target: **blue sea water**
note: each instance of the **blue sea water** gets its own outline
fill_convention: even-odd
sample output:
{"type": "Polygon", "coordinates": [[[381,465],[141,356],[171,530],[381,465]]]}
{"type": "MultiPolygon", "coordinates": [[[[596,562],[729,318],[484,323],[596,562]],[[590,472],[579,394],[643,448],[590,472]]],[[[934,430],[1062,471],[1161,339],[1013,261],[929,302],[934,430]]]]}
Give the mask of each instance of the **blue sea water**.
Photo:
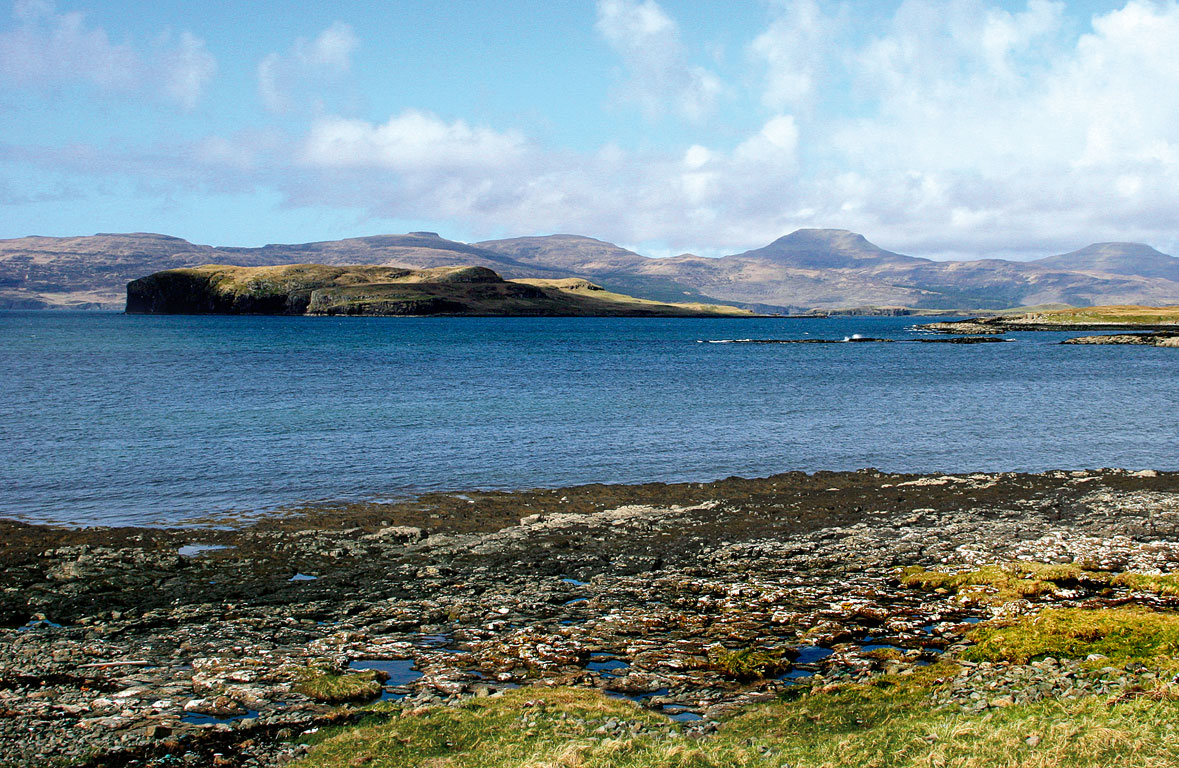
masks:
{"type": "Polygon", "coordinates": [[[208,514],[268,509],[306,501],[406,497],[423,491],[552,487],[591,482],[697,481],[799,470],[875,468],[902,471],[1036,470],[1105,467],[1179,469],[1179,350],[1117,346],[1060,346],[1064,334],[1013,334],[1007,344],[717,344],[700,342],[750,338],[916,337],[913,318],[709,319],[352,318],[147,316],[84,312],[2,312],[0,316],[0,517],[79,524],[171,524],[208,514]]]}

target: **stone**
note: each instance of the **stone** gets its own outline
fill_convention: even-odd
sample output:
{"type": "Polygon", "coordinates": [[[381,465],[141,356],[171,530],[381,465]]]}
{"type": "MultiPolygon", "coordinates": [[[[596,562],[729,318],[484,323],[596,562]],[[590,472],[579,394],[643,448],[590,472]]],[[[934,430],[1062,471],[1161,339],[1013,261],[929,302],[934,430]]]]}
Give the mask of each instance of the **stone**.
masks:
{"type": "Polygon", "coordinates": [[[172,729],[167,726],[160,724],[155,724],[147,727],[145,731],[145,737],[150,740],[157,740],[165,738],[172,734],[172,729]]]}

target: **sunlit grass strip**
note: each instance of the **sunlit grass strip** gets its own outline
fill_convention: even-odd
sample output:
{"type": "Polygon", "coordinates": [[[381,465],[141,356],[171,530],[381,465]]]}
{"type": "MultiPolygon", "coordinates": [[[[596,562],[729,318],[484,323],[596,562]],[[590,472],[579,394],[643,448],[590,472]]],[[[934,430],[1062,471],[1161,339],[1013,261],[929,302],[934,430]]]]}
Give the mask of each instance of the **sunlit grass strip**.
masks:
{"type": "Polygon", "coordinates": [[[972,630],[967,636],[974,644],[962,653],[963,659],[975,661],[1003,661],[1023,664],[1033,660],[1047,657],[1083,659],[1091,654],[1102,654],[1111,663],[1141,662],[1150,665],[1170,667],[1179,663],[1179,615],[1131,608],[1089,610],[1065,608],[1045,610],[1035,615],[1008,622],[990,622],[972,630]]]}
{"type": "Polygon", "coordinates": [[[586,689],[525,689],[451,708],[440,707],[404,712],[383,723],[333,732],[316,743],[298,768],[403,768],[745,768],[755,766],[806,768],[900,768],[1017,766],[1031,768],[1174,768],[1179,765],[1179,704],[1169,698],[1144,696],[1116,702],[1093,696],[1073,701],[1048,700],[966,715],[953,708],[928,710],[930,688],[954,673],[953,665],[941,664],[913,676],[884,678],[871,685],[851,685],[830,691],[750,707],[721,725],[720,732],[700,739],[675,735],[677,726],[632,705],[586,689]],[[607,718],[648,724],[655,732],[615,738],[595,734],[595,724],[607,718]]]}

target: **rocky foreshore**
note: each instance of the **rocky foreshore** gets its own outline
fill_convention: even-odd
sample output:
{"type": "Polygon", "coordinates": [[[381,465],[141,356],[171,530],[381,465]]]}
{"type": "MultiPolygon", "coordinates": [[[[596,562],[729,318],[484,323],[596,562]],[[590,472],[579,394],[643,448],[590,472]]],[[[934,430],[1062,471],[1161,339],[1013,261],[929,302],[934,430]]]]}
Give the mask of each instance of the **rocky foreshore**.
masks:
{"type": "MultiPolygon", "coordinates": [[[[896,475],[867,470],[673,485],[595,486],[513,493],[436,494],[396,504],[357,504],[292,511],[258,522],[175,529],[64,529],[2,522],[0,692],[0,765],[274,766],[299,756],[299,734],[354,719],[361,708],[381,697],[412,709],[490,696],[517,686],[586,686],[636,700],[696,733],[706,733],[744,704],[777,696],[801,682],[819,687],[915,670],[970,646],[966,633],[981,621],[1056,607],[1144,606],[1174,608],[1179,598],[1134,588],[1134,581],[1082,582],[998,602],[981,592],[922,588],[904,574],[918,567],[950,573],[1010,562],[1071,564],[1105,573],[1169,574],[1179,569],[1179,474],[1104,470],[1036,474],[896,475]]],[[[961,671],[930,706],[1002,707],[1028,696],[1066,696],[1086,690],[1114,696],[1140,687],[1152,670],[1048,661],[994,667],[962,661],[961,671]]]]}

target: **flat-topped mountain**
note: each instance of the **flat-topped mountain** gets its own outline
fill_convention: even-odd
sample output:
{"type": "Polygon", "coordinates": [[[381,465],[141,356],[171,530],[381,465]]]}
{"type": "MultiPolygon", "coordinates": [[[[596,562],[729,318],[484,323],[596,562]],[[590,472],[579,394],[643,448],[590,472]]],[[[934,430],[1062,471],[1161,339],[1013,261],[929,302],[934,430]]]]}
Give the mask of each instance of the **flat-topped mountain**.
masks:
{"type": "Polygon", "coordinates": [[[32,237],[0,241],[0,308],[75,307],[121,308],[125,283],[156,271],[214,263],[249,266],[313,263],[327,265],[368,265],[415,269],[462,265],[487,267],[506,279],[583,279],[619,293],[662,302],[724,303],[765,312],[847,309],[861,307],[901,307],[930,310],[996,310],[1035,305],[1172,304],[1179,302],[1179,260],[1141,244],[1105,243],[1028,263],[995,259],[941,262],[890,252],[847,230],[801,229],[763,247],[717,258],[684,255],[671,258],[650,258],[604,241],[568,234],[461,243],[425,231],[301,244],[274,244],[256,248],[211,247],[163,235],[140,233],[69,238],[32,237]]]}
{"type": "Polygon", "coordinates": [[[890,252],[871,243],[861,235],[847,230],[829,229],[802,229],[782,237],[763,247],[734,255],[728,258],[771,262],[785,266],[803,269],[848,269],[877,266],[887,264],[933,263],[929,260],[890,252]]]}
{"type": "Polygon", "coordinates": [[[496,253],[506,255],[521,263],[549,268],[558,268],[581,272],[607,273],[640,269],[648,258],[608,242],[577,235],[557,234],[548,236],[517,238],[480,242],[476,246],[496,253]]]}
{"type": "Polygon", "coordinates": [[[408,315],[709,317],[716,316],[753,316],[748,312],[730,307],[659,303],[608,292],[596,285],[579,279],[507,281],[491,270],[480,266],[446,267],[419,270],[373,266],[335,266],[311,264],[258,267],[211,265],[162,271],[127,283],[126,311],[130,314],[408,315]]]}

